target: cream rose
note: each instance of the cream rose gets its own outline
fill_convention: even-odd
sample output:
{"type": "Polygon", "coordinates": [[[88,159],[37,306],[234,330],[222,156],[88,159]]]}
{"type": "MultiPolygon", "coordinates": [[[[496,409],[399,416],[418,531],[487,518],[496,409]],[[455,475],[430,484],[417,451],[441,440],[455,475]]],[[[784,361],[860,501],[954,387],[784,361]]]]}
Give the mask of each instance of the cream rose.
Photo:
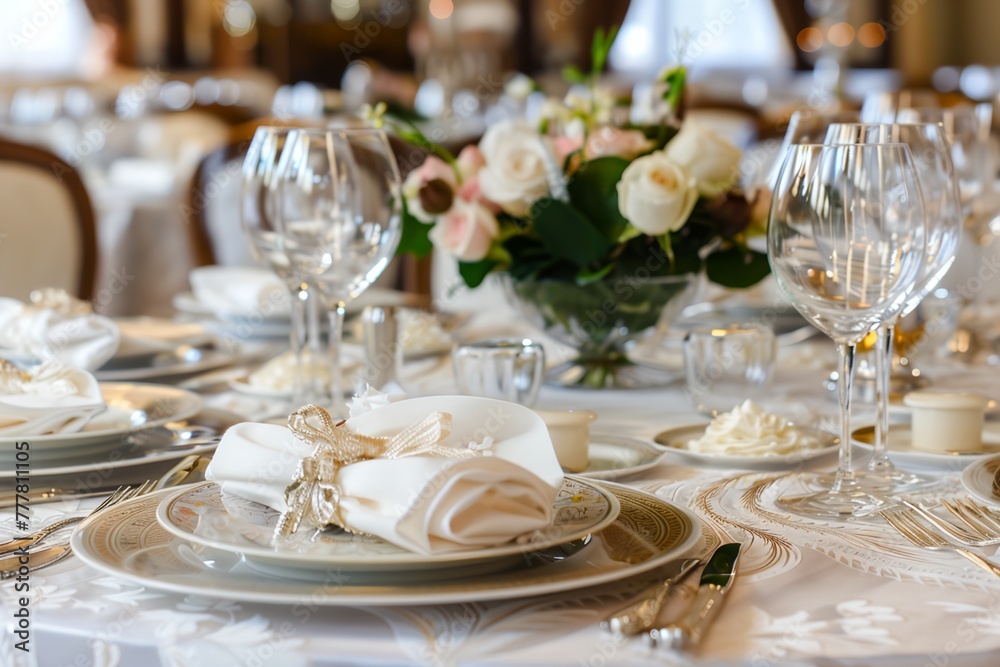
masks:
{"type": "Polygon", "coordinates": [[[697,180],[699,192],[705,196],[712,197],[731,187],[737,179],[739,164],[742,154],[740,150],[711,130],[691,121],[686,121],[678,133],[666,146],[665,153],[670,159],[683,168],[697,180]]]}
{"type": "Polygon", "coordinates": [[[630,160],[648,151],[654,146],[654,142],[647,139],[641,132],[634,130],[625,130],[609,126],[602,126],[591,133],[587,140],[585,151],[588,160],[606,156],[618,156],[630,160]]]}
{"type": "Polygon", "coordinates": [[[640,232],[651,235],[659,235],[679,229],[683,226],[697,202],[698,194],[696,179],[667,157],[664,152],[659,151],[634,160],[626,169],[617,185],[620,213],[640,232]]]}
{"type": "Polygon", "coordinates": [[[522,217],[527,215],[532,204],[549,192],[548,167],[555,159],[546,141],[529,123],[522,121],[504,121],[494,125],[487,130],[479,145],[480,150],[486,161],[486,165],[478,174],[481,193],[511,215],[522,217]]]}
{"type": "Polygon", "coordinates": [[[472,262],[484,259],[488,253],[493,240],[498,236],[499,230],[498,221],[491,211],[481,204],[458,199],[447,213],[442,216],[429,233],[429,238],[435,246],[454,256],[461,261],[472,262]]]}

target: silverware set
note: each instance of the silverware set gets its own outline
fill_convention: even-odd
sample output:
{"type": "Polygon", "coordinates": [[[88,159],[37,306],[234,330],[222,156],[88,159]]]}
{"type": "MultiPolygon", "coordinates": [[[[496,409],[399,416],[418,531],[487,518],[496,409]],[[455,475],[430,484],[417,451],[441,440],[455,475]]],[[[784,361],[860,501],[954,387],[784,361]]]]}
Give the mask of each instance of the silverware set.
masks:
{"type": "Polygon", "coordinates": [[[681,559],[667,564],[663,571],[663,578],[641,592],[636,600],[608,616],[601,624],[601,628],[618,636],[635,636],[645,634],[647,642],[653,647],[687,651],[697,645],[718,613],[725,595],[734,581],[741,548],[740,543],[730,543],[719,546],[705,564],[696,593],[683,612],[671,623],[657,628],[658,618],[666,603],[676,592],[685,578],[691,574],[702,561],[698,559],[681,559]]]}
{"type": "Polygon", "coordinates": [[[983,505],[968,499],[961,499],[952,501],[942,500],[941,504],[955,520],[945,519],[925,507],[906,499],[899,499],[899,507],[879,512],[883,518],[902,536],[917,547],[933,550],[947,550],[954,551],[988,572],[1000,577],[1000,566],[969,549],[1000,545],[1000,515],[983,505]]]}
{"type": "Polygon", "coordinates": [[[209,461],[206,457],[194,454],[184,458],[157,480],[149,480],[137,486],[122,486],[112,489],[78,491],[50,489],[28,495],[30,502],[50,502],[82,499],[103,495],[108,495],[99,505],[85,514],[62,518],[49,523],[33,533],[0,542],[0,581],[16,577],[21,569],[23,555],[28,555],[31,572],[59,563],[73,554],[68,539],[60,539],[54,543],[48,543],[61,535],[63,531],[106,509],[157,490],[202,481],[209,461]]]}

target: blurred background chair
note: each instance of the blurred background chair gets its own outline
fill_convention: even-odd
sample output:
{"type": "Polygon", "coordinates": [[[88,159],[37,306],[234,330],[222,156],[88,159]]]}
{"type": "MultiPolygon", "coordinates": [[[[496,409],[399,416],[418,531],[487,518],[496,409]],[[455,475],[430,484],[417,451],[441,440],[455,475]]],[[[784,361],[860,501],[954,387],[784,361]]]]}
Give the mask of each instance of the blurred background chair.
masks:
{"type": "Polygon", "coordinates": [[[56,155],[43,149],[0,139],[0,199],[4,209],[0,224],[0,295],[26,300],[32,290],[44,286],[63,288],[83,299],[90,299],[93,295],[97,256],[94,213],[87,191],[77,171],[56,155]]]}

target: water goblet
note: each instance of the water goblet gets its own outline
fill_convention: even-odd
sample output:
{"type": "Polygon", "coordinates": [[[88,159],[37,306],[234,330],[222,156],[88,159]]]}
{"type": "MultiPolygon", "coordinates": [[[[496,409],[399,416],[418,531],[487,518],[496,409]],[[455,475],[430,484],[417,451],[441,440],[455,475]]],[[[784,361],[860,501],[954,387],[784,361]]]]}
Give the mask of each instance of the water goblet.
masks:
{"type": "Polygon", "coordinates": [[[778,505],[789,511],[809,517],[845,520],[872,513],[885,503],[859,485],[851,465],[851,383],[854,357],[853,348],[865,335],[900,313],[925,263],[925,224],[921,192],[909,147],[898,144],[795,145],[789,148],[778,179],[768,222],[768,257],[780,288],[803,316],[837,343],[839,353],[840,459],[832,487],[802,496],[779,499],[778,505]]]}

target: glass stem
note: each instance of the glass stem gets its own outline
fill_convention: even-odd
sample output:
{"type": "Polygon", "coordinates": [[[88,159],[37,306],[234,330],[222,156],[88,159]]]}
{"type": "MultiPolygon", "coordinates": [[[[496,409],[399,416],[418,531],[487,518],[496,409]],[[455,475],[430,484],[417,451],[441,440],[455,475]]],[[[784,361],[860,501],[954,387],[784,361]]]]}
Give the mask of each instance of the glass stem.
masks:
{"type": "Polygon", "coordinates": [[[304,403],[325,404],[325,391],[321,374],[315,371],[322,358],[322,345],[320,320],[321,302],[320,295],[314,290],[305,303],[307,340],[305,346],[308,351],[308,355],[304,360],[304,383],[306,388],[303,399],[304,403]]]}
{"type": "Polygon", "coordinates": [[[303,353],[307,339],[306,318],[306,310],[309,297],[308,287],[304,282],[291,289],[291,317],[290,350],[293,356],[294,362],[292,384],[292,402],[296,408],[304,404],[307,392],[307,369],[304,364],[303,353]]]}
{"type": "Polygon", "coordinates": [[[876,349],[875,397],[876,409],[874,450],[868,468],[871,472],[885,474],[893,472],[894,468],[888,454],[889,396],[891,383],[894,324],[886,324],[879,328],[876,349]]]}
{"type": "Polygon", "coordinates": [[[841,438],[838,467],[834,484],[831,493],[838,493],[850,490],[857,484],[852,467],[851,430],[850,412],[855,348],[853,344],[842,343],[838,345],[839,357],[839,374],[838,388],[840,411],[841,438]]]}
{"type": "Polygon", "coordinates": [[[346,304],[342,300],[328,312],[329,326],[329,346],[331,415],[338,419],[347,417],[347,412],[344,397],[340,355],[343,335],[343,327],[346,304]]]}

